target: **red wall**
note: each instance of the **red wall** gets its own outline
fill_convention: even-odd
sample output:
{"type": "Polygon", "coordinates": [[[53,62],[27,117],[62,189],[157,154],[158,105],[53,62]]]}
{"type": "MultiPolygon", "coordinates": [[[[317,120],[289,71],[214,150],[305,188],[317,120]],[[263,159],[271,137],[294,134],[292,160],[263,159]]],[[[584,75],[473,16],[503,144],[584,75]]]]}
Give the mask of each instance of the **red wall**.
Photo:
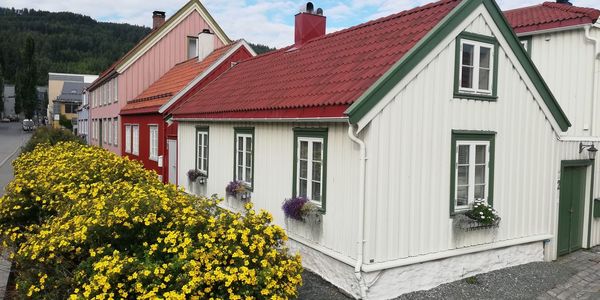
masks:
{"type": "Polygon", "coordinates": [[[163,176],[163,182],[168,182],[168,176],[165,176],[163,169],[167,169],[165,164],[160,169],[157,162],[149,159],[150,151],[150,134],[149,125],[158,125],[158,132],[159,136],[158,141],[158,156],[164,155],[163,163],[167,163],[168,158],[165,154],[166,142],[164,135],[164,128],[166,125],[161,115],[157,114],[121,115],[121,142],[120,146],[122,155],[128,157],[133,160],[137,160],[143,163],[143,164],[146,169],[153,170],[158,174],[163,176]],[[125,152],[125,136],[125,125],[139,125],[139,155],[130,154],[125,152]]]}

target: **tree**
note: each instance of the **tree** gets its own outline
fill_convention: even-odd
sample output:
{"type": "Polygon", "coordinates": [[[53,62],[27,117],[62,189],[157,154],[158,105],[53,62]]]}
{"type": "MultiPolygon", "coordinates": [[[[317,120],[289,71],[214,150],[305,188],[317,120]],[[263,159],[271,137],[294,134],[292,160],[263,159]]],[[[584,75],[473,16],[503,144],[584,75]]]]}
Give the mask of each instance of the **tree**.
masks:
{"type": "Polygon", "coordinates": [[[15,111],[18,115],[22,110],[25,115],[25,118],[32,119],[38,105],[36,85],[37,81],[37,67],[35,59],[35,42],[30,35],[26,40],[22,58],[22,63],[17,75],[15,89],[16,98],[15,101],[15,111]]]}
{"type": "Polygon", "coordinates": [[[0,116],[2,116],[4,111],[4,100],[3,102],[4,94],[4,81],[2,69],[1,64],[0,66],[0,116]]]}

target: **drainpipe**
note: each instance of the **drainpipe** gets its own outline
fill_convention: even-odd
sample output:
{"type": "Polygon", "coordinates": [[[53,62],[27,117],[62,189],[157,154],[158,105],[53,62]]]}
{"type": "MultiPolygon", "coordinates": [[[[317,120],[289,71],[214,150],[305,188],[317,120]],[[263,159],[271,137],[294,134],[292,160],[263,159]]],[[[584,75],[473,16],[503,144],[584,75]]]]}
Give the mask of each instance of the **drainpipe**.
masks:
{"type": "Polygon", "coordinates": [[[589,41],[593,42],[595,44],[594,51],[593,74],[593,92],[591,104],[591,114],[592,114],[590,123],[590,135],[594,136],[593,135],[594,129],[594,114],[595,102],[597,95],[598,91],[598,87],[597,80],[598,80],[596,59],[598,59],[600,55],[600,40],[596,39],[597,38],[592,37],[590,33],[591,25],[586,25],[584,29],[585,29],[585,38],[589,41]]]}
{"type": "MultiPolygon", "coordinates": [[[[594,123],[594,114],[595,104],[596,98],[598,94],[598,83],[597,64],[596,60],[600,58],[600,40],[592,37],[590,33],[591,25],[587,25],[585,28],[585,38],[595,44],[594,50],[593,71],[593,86],[592,105],[591,110],[592,116],[591,120],[590,133],[593,137],[594,123]]],[[[588,248],[592,247],[591,246],[591,233],[593,218],[593,211],[592,213],[594,202],[594,184],[595,160],[592,164],[591,187],[591,192],[592,196],[590,198],[589,212],[588,233],[588,248]]]]}
{"type": "Polygon", "coordinates": [[[354,273],[359,285],[361,299],[366,299],[367,287],[361,274],[364,256],[364,242],[365,204],[365,191],[366,159],[367,161],[366,152],[366,144],[356,136],[353,125],[349,122],[348,137],[360,147],[360,159],[359,182],[359,193],[358,198],[359,210],[357,242],[357,258],[354,273]]]}

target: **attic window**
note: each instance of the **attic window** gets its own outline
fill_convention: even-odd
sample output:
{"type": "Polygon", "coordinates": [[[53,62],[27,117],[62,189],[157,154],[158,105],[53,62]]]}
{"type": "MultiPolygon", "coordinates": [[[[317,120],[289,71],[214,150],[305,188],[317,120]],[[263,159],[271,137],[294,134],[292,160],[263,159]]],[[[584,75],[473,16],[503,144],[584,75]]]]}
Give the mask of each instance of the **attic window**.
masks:
{"type": "Polygon", "coordinates": [[[457,40],[457,62],[455,94],[455,98],[463,98],[487,100],[494,100],[496,95],[497,69],[498,60],[497,51],[497,43],[494,38],[467,33],[463,33],[457,40]]]}
{"type": "Polygon", "coordinates": [[[190,59],[195,57],[198,56],[198,38],[196,37],[188,37],[187,42],[187,58],[190,59]]]}

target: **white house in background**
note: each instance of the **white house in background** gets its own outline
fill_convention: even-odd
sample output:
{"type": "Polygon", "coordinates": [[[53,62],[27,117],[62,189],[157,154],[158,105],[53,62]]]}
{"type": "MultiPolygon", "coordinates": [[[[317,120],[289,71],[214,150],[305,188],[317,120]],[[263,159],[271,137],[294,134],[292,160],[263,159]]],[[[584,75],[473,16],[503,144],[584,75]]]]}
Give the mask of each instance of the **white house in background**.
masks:
{"type": "MultiPolygon", "coordinates": [[[[304,265],[355,297],[367,299],[389,299],[407,292],[425,289],[479,273],[535,261],[556,259],[559,248],[558,219],[560,191],[556,187],[562,173],[577,177],[591,176],[589,168],[582,174],[567,168],[561,161],[572,160],[583,166],[591,164],[586,151],[580,154],[578,143],[564,144],[571,124],[495,2],[491,0],[444,0],[326,35],[324,16],[312,13],[312,4],[296,16],[296,44],[236,64],[200,91],[189,95],[180,108],[173,112],[173,120],[178,122],[178,183],[189,191],[204,195],[225,194],[225,186],[234,179],[245,181],[251,188],[254,206],[273,212],[275,222],[285,227],[290,237],[289,246],[302,254],[304,265]],[[497,228],[464,232],[453,221],[479,197],[494,205],[502,219],[497,228]],[[281,207],[285,198],[304,195],[321,208],[321,223],[313,224],[286,219],[281,207]],[[186,172],[193,169],[205,171],[208,177],[205,184],[190,183],[186,172]]],[[[584,232],[580,246],[599,243],[600,231],[596,228],[590,240],[584,232]]],[[[224,205],[235,210],[239,205],[236,199],[228,199],[224,205]]],[[[583,187],[593,191],[591,182],[583,187]]]]}
{"type": "Polygon", "coordinates": [[[578,249],[600,244],[600,201],[596,203],[596,215],[594,216],[594,199],[600,195],[600,177],[596,172],[591,161],[569,161],[581,151],[581,158],[587,158],[586,146],[600,147],[600,26],[598,22],[600,10],[575,6],[564,0],[557,3],[547,2],[537,5],[520,8],[504,12],[507,18],[561,106],[573,124],[565,134],[558,137],[562,144],[560,157],[563,161],[563,171],[560,183],[561,195],[557,203],[559,212],[558,228],[559,254],[564,254],[578,249]]]}

